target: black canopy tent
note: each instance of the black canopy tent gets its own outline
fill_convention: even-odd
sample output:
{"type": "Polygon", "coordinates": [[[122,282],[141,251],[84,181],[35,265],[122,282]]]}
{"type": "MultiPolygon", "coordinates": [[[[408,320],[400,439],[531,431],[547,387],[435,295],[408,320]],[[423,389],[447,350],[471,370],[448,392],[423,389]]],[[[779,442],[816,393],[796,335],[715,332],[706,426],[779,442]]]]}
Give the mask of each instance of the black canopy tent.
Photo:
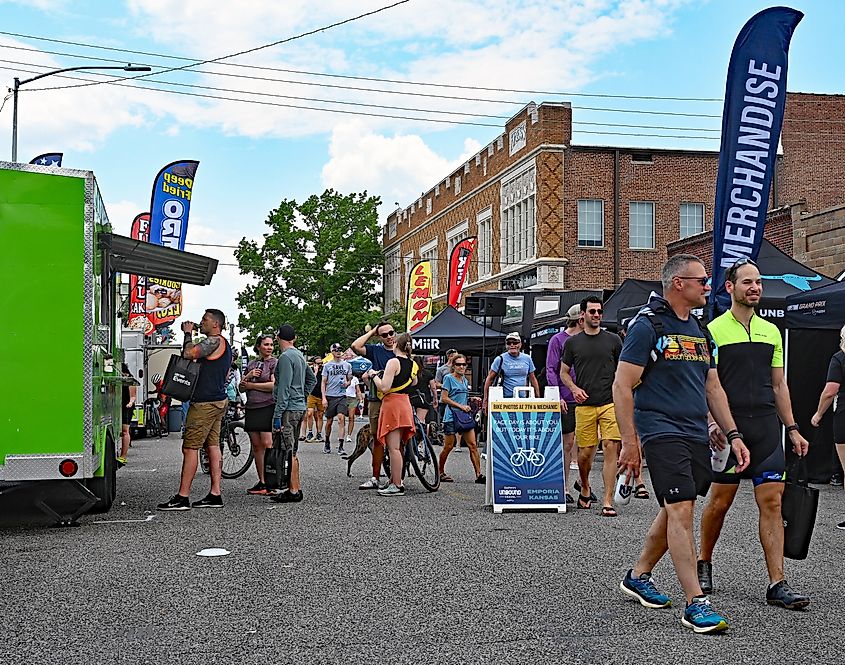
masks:
{"type": "MultiPolygon", "coordinates": [[[[807,292],[811,289],[833,283],[831,279],[815,271],[792,258],[764,239],[756,261],[763,279],[763,297],[757,309],[758,314],[775,324],[783,331],[786,327],[787,297],[807,292]]],[[[661,282],[629,279],[624,281],[618,290],[607,301],[604,306],[603,322],[608,328],[617,329],[622,322],[635,314],[639,307],[646,303],[651,292],[662,293],[661,282]]]]}
{"type": "Polygon", "coordinates": [[[505,333],[484,326],[465,316],[452,307],[446,307],[425,324],[412,333],[415,352],[444,354],[449,348],[454,348],[463,353],[480,357],[483,349],[488,356],[502,350],[505,333]]]}
{"type": "Polygon", "coordinates": [[[812,445],[807,459],[810,479],[816,482],[827,482],[839,464],[833,445],[832,418],[829,411],[818,429],[811,427],[810,420],[817,407],[819,396],[826,382],[827,369],[831,357],[839,348],[839,332],[845,321],[845,282],[832,282],[814,290],[794,294],[786,298],[786,371],[795,416],[801,430],[812,445]]]}

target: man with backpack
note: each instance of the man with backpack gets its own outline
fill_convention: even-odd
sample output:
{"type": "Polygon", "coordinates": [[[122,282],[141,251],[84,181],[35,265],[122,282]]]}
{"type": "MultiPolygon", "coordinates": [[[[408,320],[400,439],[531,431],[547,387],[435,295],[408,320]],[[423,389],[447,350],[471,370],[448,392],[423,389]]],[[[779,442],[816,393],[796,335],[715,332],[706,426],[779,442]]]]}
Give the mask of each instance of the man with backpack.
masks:
{"type": "Polygon", "coordinates": [[[671,599],[656,588],[651,572],[665,553],[669,551],[686,598],[686,606],[681,618],[681,624],[697,633],[721,632],[728,628],[726,619],[714,611],[698,580],[693,522],[696,497],[707,495],[712,477],[708,425],[708,411],[723,430],[737,460],[737,473],[749,466],[749,454],[735,425],[713,359],[714,347],[707,331],[690,310],[705,305],[710,287],[703,262],[693,255],[681,254],[668,259],[662,270],[663,297],[654,296],[629,326],[613,384],[613,396],[622,440],[619,467],[629,480],[641,465],[640,441],[647,459],[654,492],[661,508],[648,532],[639,558],[620,583],[620,590],[650,609],[671,607],[671,599]]]}
{"type": "Polygon", "coordinates": [[[535,374],[536,368],[530,356],[521,352],[522,340],[519,332],[510,332],[504,340],[508,351],[496,357],[493,361],[484,385],[484,399],[482,405],[482,410],[487,411],[489,388],[497,378],[501,380],[504,398],[513,398],[514,388],[532,385],[536,398],[541,396],[539,384],[535,374]]]}

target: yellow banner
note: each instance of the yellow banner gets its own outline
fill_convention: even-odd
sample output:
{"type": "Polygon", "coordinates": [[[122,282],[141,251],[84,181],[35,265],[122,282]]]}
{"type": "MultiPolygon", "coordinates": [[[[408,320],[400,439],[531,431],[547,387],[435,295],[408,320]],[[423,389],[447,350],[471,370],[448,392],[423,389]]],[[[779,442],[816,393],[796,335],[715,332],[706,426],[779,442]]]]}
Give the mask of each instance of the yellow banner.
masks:
{"type": "Polygon", "coordinates": [[[432,283],[431,260],[425,260],[417,263],[412,269],[408,279],[408,295],[407,300],[406,329],[410,334],[422,326],[431,318],[432,302],[432,283]]]}

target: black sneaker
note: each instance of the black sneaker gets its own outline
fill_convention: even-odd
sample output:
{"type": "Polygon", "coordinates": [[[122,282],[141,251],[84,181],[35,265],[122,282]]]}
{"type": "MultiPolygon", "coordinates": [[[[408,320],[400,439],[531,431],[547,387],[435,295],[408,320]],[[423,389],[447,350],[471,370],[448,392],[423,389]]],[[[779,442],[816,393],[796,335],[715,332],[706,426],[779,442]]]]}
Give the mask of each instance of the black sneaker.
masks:
{"type": "Polygon", "coordinates": [[[331,454],[331,447],[329,443],[327,442],[324,446],[323,453],[326,454],[331,454]]]}
{"type": "Polygon", "coordinates": [[[768,604],[794,610],[802,609],[808,606],[811,599],[807,596],[795,593],[788,584],[786,580],[783,580],[772,586],[767,589],[766,600],[768,604]]]}
{"type": "Polygon", "coordinates": [[[697,563],[697,571],[699,583],[703,594],[708,595],[713,592],[712,563],[709,561],[698,560],[697,563]]]}
{"type": "Polygon", "coordinates": [[[837,528],[841,530],[845,530],[845,521],[844,521],[837,524],[837,528]]]}
{"type": "Polygon", "coordinates": [[[303,493],[301,489],[299,492],[293,493],[289,491],[286,491],[271,497],[272,501],[280,503],[301,502],[303,499],[303,493]]]}
{"type": "Polygon", "coordinates": [[[843,474],[839,473],[832,474],[830,481],[830,485],[837,487],[843,487],[843,474]]]}
{"type": "Polygon", "coordinates": [[[179,511],[190,510],[191,506],[189,498],[176,494],[168,501],[157,505],[157,510],[162,511],[179,511]]]}
{"type": "MultiPolygon", "coordinates": [[[[575,481],[574,486],[574,490],[580,493],[582,488],[580,483],[579,481],[575,481]]],[[[591,489],[590,496],[590,501],[596,503],[594,502],[598,502],[598,500],[596,496],[591,489]]]]}
{"type": "Polygon", "coordinates": [[[223,508],[223,503],[222,496],[209,493],[207,496],[202,499],[191,504],[195,508],[223,508]]]}

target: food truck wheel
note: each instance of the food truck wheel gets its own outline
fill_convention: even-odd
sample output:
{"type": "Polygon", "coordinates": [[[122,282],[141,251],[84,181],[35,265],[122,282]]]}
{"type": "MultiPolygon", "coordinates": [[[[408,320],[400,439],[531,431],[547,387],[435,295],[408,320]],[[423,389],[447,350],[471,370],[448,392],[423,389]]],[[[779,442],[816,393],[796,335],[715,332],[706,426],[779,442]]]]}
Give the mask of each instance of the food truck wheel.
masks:
{"type": "Polygon", "coordinates": [[[107,434],[106,449],[104,455],[104,461],[105,467],[103,476],[89,479],[86,484],[89,490],[98,497],[98,502],[88,511],[91,513],[102,513],[106,512],[111,508],[116,496],[116,477],[117,465],[115,453],[115,445],[111,434],[107,434]]]}

